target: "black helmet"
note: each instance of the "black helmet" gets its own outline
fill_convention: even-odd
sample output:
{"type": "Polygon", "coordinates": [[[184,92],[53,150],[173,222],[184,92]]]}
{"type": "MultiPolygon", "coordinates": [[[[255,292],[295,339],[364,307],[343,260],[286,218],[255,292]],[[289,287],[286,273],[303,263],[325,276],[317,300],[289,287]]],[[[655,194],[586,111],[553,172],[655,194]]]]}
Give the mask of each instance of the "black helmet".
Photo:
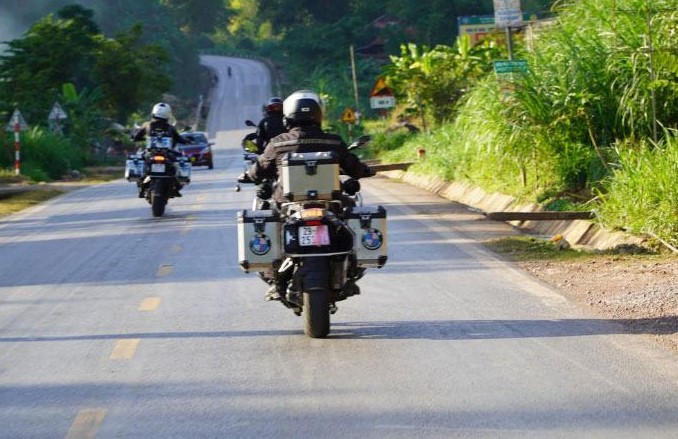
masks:
{"type": "Polygon", "coordinates": [[[315,92],[308,90],[301,90],[293,93],[283,102],[283,115],[288,126],[311,124],[321,125],[322,121],[322,109],[319,96],[315,92]]]}
{"type": "Polygon", "coordinates": [[[270,113],[282,113],[283,109],[283,100],[279,97],[271,97],[267,102],[264,107],[265,112],[270,113]]]}

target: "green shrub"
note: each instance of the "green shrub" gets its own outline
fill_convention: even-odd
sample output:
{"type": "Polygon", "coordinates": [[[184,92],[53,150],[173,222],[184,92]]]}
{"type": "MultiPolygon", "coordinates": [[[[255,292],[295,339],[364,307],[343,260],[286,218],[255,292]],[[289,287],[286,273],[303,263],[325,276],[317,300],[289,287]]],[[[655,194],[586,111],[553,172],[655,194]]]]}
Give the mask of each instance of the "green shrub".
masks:
{"type": "Polygon", "coordinates": [[[628,143],[619,149],[619,165],[605,183],[598,206],[598,218],[606,225],[638,234],[652,233],[673,244],[678,244],[678,174],[678,140],[675,133],[655,147],[651,147],[646,141],[637,142],[633,148],[628,143]]]}
{"type": "MultiPolygon", "coordinates": [[[[71,170],[84,168],[85,159],[84,154],[75,146],[70,143],[67,139],[60,135],[46,131],[40,128],[35,128],[29,131],[22,133],[20,146],[21,168],[21,173],[36,181],[47,181],[61,178],[71,170]]],[[[4,162],[0,162],[5,169],[13,166],[13,159],[10,164],[3,154],[4,162]]]]}

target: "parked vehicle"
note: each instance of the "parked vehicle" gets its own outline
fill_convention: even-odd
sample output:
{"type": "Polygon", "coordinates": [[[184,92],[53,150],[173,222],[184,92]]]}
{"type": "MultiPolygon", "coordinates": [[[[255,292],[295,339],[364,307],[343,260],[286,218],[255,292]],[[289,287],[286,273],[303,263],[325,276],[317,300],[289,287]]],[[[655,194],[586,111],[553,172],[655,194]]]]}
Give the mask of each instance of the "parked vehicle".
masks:
{"type": "MultiPolygon", "coordinates": [[[[299,316],[303,316],[305,334],[313,338],[326,337],[330,331],[330,316],[337,311],[336,303],[361,293],[356,283],[364,274],[367,268],[381,268],[387,262],[387,234],[386,211],[382,206],[364,206],[359,192],[361,184],[353,178],[340,182],[338,159],[332,152],[288,153],[280,171],[287,202],[282,203],[279,210],[244,210],[238,213],[239,265],[244,272],[274,270],[288,280],[287,292],[280,302],[299,316]]],[[[364,139],[350,147],[358,147],[364,139]]]]}
{"type": "Polygon", "coordinates": [[[139,196],[146,199],[151,206],[153,216],[158,217],[163,215],[169,198],[180,196],[178,192],[183,186],[190,183],[191,165],[187,158],[171,148],[172,139],[167,137],[148,137],[146,150],[128,156],[126,162],[125,178],[131,182],[137,182],[139,189],[139,196]]]}
{"type": "Polygon", "coordinates": [[[184,132],[180,135],[191,143],[184,145],[179,145],[178,147],[187,158],[193,166],[206,166],[210,169],[214,169],[212,147],[215,142],[209,142],[207,135],[203,132],[184,132]]]}

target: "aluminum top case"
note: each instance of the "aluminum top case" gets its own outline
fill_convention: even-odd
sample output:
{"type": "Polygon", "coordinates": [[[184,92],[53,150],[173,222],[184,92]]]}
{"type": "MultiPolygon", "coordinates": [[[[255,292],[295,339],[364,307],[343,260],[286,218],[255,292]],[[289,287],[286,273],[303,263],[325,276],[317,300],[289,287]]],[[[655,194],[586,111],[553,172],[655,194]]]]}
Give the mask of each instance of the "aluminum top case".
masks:
{"type": "Polygon", "coordinates": [[[311,153],[288,153],[282,162],[281,179],[285,199],[292,202],[308,200],[327,200],[340,199],[341,195],[338,158],[333,152],[315,152],[311,153]]]}

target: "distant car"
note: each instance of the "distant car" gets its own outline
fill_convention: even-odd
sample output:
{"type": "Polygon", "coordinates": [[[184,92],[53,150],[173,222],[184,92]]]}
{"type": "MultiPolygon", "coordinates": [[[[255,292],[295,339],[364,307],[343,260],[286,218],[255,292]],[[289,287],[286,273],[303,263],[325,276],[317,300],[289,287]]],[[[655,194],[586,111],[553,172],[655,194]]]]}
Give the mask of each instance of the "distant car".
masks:
{"type": "Polygon", "coordinates": [[[186,144],[179,144],[178,147],[194,166],[206,166],[210,169],[213,169],[213,156],[211,147],[214,143],[209,141],[205,132],[184,132],[180,135],[192,143],[186,144]]]}

